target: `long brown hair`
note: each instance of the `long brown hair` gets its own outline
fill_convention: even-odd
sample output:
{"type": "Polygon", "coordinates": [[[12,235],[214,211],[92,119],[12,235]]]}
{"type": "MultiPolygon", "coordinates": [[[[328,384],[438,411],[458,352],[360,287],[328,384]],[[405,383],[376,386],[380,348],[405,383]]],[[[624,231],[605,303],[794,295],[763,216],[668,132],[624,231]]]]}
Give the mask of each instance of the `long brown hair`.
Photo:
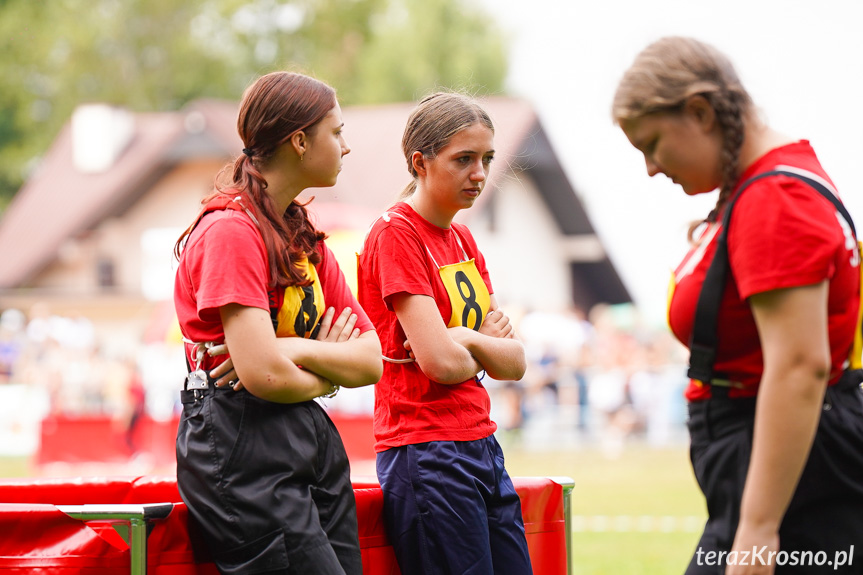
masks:
{"type": "MultiPolygon", "coordinates": [[[[274,72],[261,77],[245,91],[239,110],[237,129],[244,146],[244,152],[222,169],[216,179],[214,191],[201,202],[205,205],[218,196],[241,196],[243,203],[255,216],[268,256],[271,286],[309,285],[310,281],[297,263],[307,257],[312,264],[321,262],[316,244],[326,236],[314,228],[304,204],[295,199],[283,213],[279,213],[271,196],[266,192],[267,184],[259,167],[270,158],[279,146],[300,130],[313,131],[316,126],[337,103],[334,89],[324,83],[303,74],[287,72],[274,72]]],[[[182,246],[194,227],[194,223],[178,238],[174,253],[179,257],[182,246]]]]}
{"type": "Polygon", "coordinates": [[[703,96],[713,108],[723,136],[723,144],[720,154],[722,181],[716,205],[707,219],[713,221],[733,193],[739,177],[739,155],[744,139],[745,120],[753,113],[752,100],[742,84],[730,60],[714,47],[691,38],[665,37],[651,44],[641,52],[619,82],[612,105],[612,117],[617,124],[653,113],[678,113],[686,99],[697,94],[703,96]]]}
{"type": "Polygon", "coordinates": [[[411,196],[416,189],[417,175],[412,162],[412,156],[415,151],[420,151],[427,158],[434,158],[442,148],[446,147],[454,136],[461,131],[479,122],[494,133],[494,126],[489,116],[476,100],[467,95],[455,92],[438,92],[424,97],[410,115],[403,134],[402,143],[403,152],[407,161],[408,170],[414,178],[401,193],[398,200],[403,200],[411,196]]]}

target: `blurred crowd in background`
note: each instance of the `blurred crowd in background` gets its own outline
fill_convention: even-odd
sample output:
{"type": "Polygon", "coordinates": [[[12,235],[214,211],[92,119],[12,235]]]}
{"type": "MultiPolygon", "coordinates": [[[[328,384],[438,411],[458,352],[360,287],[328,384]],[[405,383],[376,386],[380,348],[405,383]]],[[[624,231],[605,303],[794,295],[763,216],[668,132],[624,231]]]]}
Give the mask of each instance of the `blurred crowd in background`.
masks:
{"type": "MultiPolygon", "coordinates": [[[[530,448],[600,447],[609,457],[617,456],[628,442],[661,447],[686,442],[684,391],[687,353],[663,327],[644,326],[634,305],[598,305],[587,313],[574,309],[561,313],[527,311],[512,317],[528,354],[528,370],[521,381],[499,381],[483,378],[492,399],[492,416],[499,426],[498,436],[505,446],[530,448]]],[[[10,308],[0,312],[0,387],[25,387],[38,399],[25,408],[39,410],[39,417],[107,417],[130,434],[137,420],[144,415],[165,421],[179,414],[178,394],[185,371],[180,341],[143,345],[135,352],[120,354],[100,344],[92,324],[85,318],[54,315],[46,307],[37,305],[27,312],[10,308]]],[[[374,391],[373,387],[346,391],[326,403],[326,408],[353,414],[372,414],[374,391]]]]}
{"type": "Polygon", "coordinates": [[[489,384],[493,405],[493,416],[499,427],[498,435],[506,442],[533,449],[545,447],[596,446],[612,457],[619,455],[627,441],[659,447],[686,442],[686,407],[683,394],[686,385],[687,351],[671,335],[666,326],[647,326],[631,304],[609,305],[599,304],[588,312],[572,309],[564,313],[528,312],[519,319],[517,329],[526,349],[528,369],[523,379],[517,382],[494,382],[489,384]]]}

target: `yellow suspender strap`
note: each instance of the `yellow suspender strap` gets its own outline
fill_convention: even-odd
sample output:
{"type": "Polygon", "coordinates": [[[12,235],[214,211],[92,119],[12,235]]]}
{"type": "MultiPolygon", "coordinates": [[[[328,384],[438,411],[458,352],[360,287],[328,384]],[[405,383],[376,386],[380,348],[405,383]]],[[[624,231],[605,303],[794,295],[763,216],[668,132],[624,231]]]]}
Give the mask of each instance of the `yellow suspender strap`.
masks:
{"type": "MultiPolygon", "coordinates": [[[[849,369],[859,369],[863,368],[863,339],[863,313],[863,265],[860,265],[861,277],[861,298],[856,327],[854,343],[849,358],[849,369]]],[[[863,242],[858,242],[859,253],[863,254],[863,242]]]]}

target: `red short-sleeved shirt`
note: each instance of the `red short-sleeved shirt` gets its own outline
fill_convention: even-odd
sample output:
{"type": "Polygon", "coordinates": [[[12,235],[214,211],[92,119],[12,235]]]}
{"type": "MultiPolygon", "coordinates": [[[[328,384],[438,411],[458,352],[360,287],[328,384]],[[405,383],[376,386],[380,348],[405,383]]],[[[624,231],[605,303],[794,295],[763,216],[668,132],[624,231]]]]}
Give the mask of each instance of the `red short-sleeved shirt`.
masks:
{"type": "MultiPolygon", "coordinates": [[[[810,285],[829,279],[828,326],[832,359],[831,385],[838,379],[853,343],[859,308],[859,263],[854,265],[856,248],[849,230],[841,225],[833,205],[805,183],[791,177],[776,176],[761,179],[748,187],[734,206],[728,239],[730,278],[722,299],[718,321],[718,342],[715,370],[725,378],[745,385],[744,389],[731,391],[732,396],[755,396],[763,370],[763,358],[756,325],[747,298],[770,290],[810,285]]],[[[669,301],[669,324],[676,337],[684,344],[689,344],[697,301],[705,275],[714,255],[720,224],[716,223],[707,227],[694,247],[675,271],[675,286],[669,301]]],[[[800,141],[770,151],[750,166],[742,176],[740,182],[781,166],[792,166],[815,174],[832,185],[807,141],[800,141]]],[[[710,397],[709,388],[691,380],[685,396],[692,401],[710,397]]]]}
{"type": "MultiPolygon", "coordinates": [[[[205,214],[189,237],[182,254],[176,275],[174,294],[175,305],[181,330],[185,337],[195,342],[221,342],[225,339],[219,308],[230,303],[270,310],[270,302],[268,289],[269,275],[266,249],[255,223],[244,212],[233,209],[222,209],[205,214]]],[[[335,307],[336,317],[347,305],[358,315],[356,326],[363,332],[374,329],[368,317],[356,301],[333,254],[324,243],[320,243],[321,262],[316,267],[326,307],[335,307]]],[[[202,369],[211,370],[226,359],[225,355],[210,357],[205,354],[202,369]]],[[[187,359],[194,365],[193,346],[186,344],[187,359]]],[[[281,307],[285,293],[281,289],[276,298],[276,306],[281,307]]]]}
{"type": "MultiPolygon", "coordinates": [[[[392,359],[408,358],[403,345],[406,338],[391,305],[392,295],[400,293],[431,296],[437,304],[442,322],[446,325],[452,313],[450,301],[434,262],[442,266],[463,260],[463,252],[454,234],[458,234],[467,256],[475,259],[477,268],[491,294],[492,289],[484,259],[468,229],[454,222],[450,229],[442,229],[426,221],[405,203],[399,203],[389,210],[402,216],[392,215],[376,220],[367,236],[359,262],[359,300],[377,329],[384,355],[392,359]]],[[[376,386],[374,423],[377,452],[393,447],[437,440],[471,441],[489,436],[497,429],[490,418],[490,398],[481,383],[473,379],[454,385],[443,385],[430,380],[415,363],[400,364],[385,362],[383,376],[376,386]]]]}

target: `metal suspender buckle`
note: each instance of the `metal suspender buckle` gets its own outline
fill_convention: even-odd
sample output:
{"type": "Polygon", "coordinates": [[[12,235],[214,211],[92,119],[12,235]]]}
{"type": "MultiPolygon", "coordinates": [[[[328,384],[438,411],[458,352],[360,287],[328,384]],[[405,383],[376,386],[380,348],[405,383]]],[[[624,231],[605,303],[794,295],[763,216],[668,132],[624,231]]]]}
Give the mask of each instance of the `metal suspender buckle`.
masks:
{"type": "Polygon", "coordinates": [[[193,391],[195,400],[200,400],[203,396],[203,390],[207,390],[209,386],[206,372],[200,369],[198,369],[188,374],[186,381],[186,390],[193,391]]]}

